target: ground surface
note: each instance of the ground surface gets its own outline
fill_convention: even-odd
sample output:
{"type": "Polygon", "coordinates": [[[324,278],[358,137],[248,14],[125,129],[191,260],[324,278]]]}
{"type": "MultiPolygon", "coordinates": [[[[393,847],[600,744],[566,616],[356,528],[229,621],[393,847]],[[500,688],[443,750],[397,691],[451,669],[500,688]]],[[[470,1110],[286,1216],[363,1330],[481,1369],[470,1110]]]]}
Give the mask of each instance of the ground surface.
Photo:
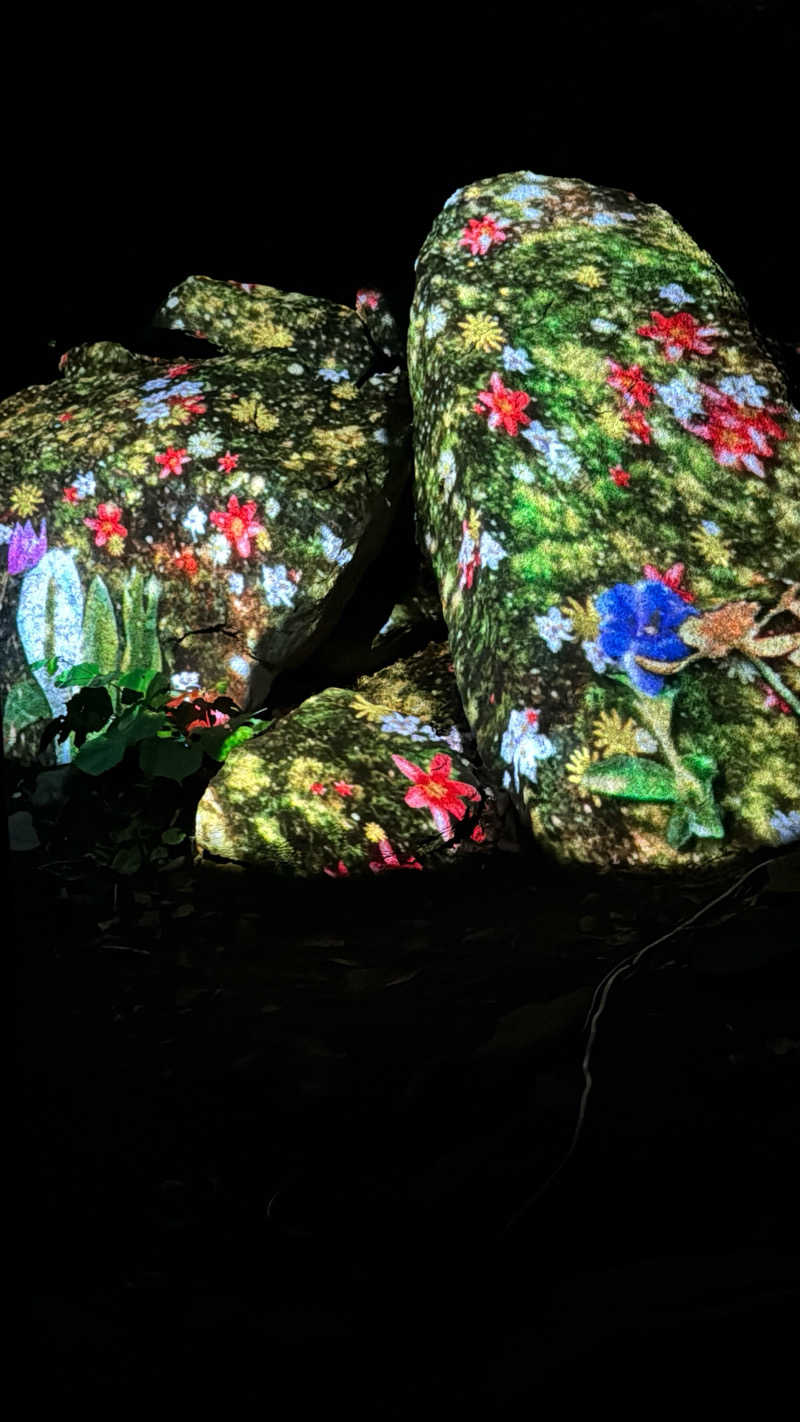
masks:
{"type": "Polygon", "coordinates": [[[524,851],[446,877],[388,874],[366,884],[260,885],[234,870],[177,868],[136,892],[58,865],[37,852],[14,856],[18,910],[19,1069],[23,1106],[19,1161],[27,1394],[43,1402],[131,1397],[260,1401],[288,1394],[300,1410],[343,1397],[388,1417],[470,1410],[508,1417],[550,1388],[585,1401],[598,1388],[662,1371],[659,1389],[684,1386],[697,1364],[719,1388],[788,1367],[790,1321],[800,1299],[792,1147],[798,1131],[798,1009],[792,982],[798,856],[783,853],[613,984],[598,1023],[584,1127],[572,1161],[509,1235],[502,1228],[566,1155],[576,1122],[592,991],[610,969],[733,885],[736,877],[681,889],[556,871],[524,851]]]}

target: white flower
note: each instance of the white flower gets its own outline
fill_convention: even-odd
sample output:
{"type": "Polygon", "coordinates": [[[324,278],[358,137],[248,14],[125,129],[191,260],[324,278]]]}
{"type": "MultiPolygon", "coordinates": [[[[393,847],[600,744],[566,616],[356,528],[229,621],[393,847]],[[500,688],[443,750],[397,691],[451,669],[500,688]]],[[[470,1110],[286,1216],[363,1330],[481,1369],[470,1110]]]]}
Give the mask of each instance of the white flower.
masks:
{"type": "Polygon", "coordinates": [[[606,318],[598,317],[589,322],[591,329],[598,333],[604,334],[614,332],[618,330],[618,326],[612,321],[606,318]]]}
{"type": "Polygon", "coordinates": [[[511,471],[512,475],[524,483],[529,485],[534,483],[536,478],[535,473],[530,467],[520,460],[512,466],[511,471]]]}
{"type": "Polygon", "coordinates": [[[187,449],[194,458],[212,458],[221,452],[224,447],[224,442],[211,431],[199,431],[188,438],[187,449]]]}
{"type": "Polygon", "coordinates": [[[500,560],[507,556],[505,551],[492,535],[487,532],[483,532],[480,541],[480,552],[481,564],[492,571],[496,571],[500,560]]]}
{"type": "Polygon", "coordinates": [[[444,202],[443,207],[448,208],[455,204],[461,195],[463,188],[459,188],[444,202]]]}
{"type": "Polygon", "coordinates": [[[745,684],[752,684],[757,679],[757,670],[747,658],[738,654],[733,654],[728,660],[726,671],[728,676],[745,684]]]}
{"type": "Polygon", "coordinates": [[[94,473],[88,472],[77,476],[74,482],[79,498],[83,499],[87,497],[91,497],[96,491],[96,483],[94,473]]]}
{"type": "Polygon", "coordinates": [[[661,399],[670,409],[679,422],[686,422],[693,414],[702,413],[702,398],[696,385],[690,384],[687,378],[676,377],[667,384],[656,384],[655,387],[661,399]]]}
{"type": "Polygon", "coordinates": [[[581,646],[584,654],[597,674],[603,673],[609,664],[608,659],[602,651],[599,645],[596,641],[582,641],[581,646]]]}
{"type": "Polygon", "coordinates": [[[298,588],[288,577],[285,565],[277,565],[273,567],[262,567],[262,578],[267,602],[271,608],[279,605],[291,607],[298,588]]]}
{"type": "Polygon", "coordinates": [[[789,843],[800,839],[800,811],[791,811],[787,812],[775,811],[768,822],[777,835],[781,843],[789,843]]]}
{"type": "Polygon", "coordinates": [[[202,535],[205,530],[207,522],[207,515],[196,503],[188,512],[182,521],[182,526],[185,528],[195,537],[202,535]]]}
{"type": "Polygon", "coordinates": [[[463,749],[463,742],[462,737],[457,727],[453,726],[445,739],[447,745],[455,752],[461,752],[463,749]]]}
{"type": "Polygon", "coordinates": [[[447,322],[447,314],[443,308],[439,305],[435,305],[430,308],[427,316],[424,330],[424,334],[427,339],[433,338],[443,330],[447,322]]]}
{"type": "Polygon", "coordinates": [[[567,641],[574,641],[574,630],[572,620],[563,614],[557,606],[551,606],[546,615],[538,616],[534,619],[540,636],[545,640],[549,649],[555,653],[559,651],[563,643],[567,641]]]}
{"type": "Polygon", "coordinates": [[[580,463],[577,457],[557,436],[553,430],[548,430],[539,421],[533,421],[529,427],[522,432],[522,437],[531,444],[534,449],[543,456],[551,473],[560,480],[569,481],[580,472],[580,463]]]}
{"type": "Polygon", "coordinates": [[[346,565],[352,558],[352,551],[344,549],[342,539],[336,536],[327,525],[322,525],[319,531],[324,555],[328,561],[337,563],[340,567],[346,565]]]}
{"type": "Polygon", "coordinates": [[[718,536],[721,531],[719,525],[713,521],[709,520],[701,520],[701,526],[707,534],[714,536],[718,536]]]}
{"type": "Polygon", "coordinates": [[[658,751],[658,742],[650,732],[644,728],[638,727],[635,732],[634,739],[637,747],[642,753],[649,754],[658,751]]]}
{"type": "Polygon", "coordinates": [[[228,586],[231,593],[235,596],[240,596],[244,589],[244,576],[240,573],[230,573],[228,576],[228,586]]]}
{"type": "Polygon", "coordinates": [[[317,373],[323,379],[337,384],[340,380],[349,380],[349,373],[347,369],[337,370],[325,367],[319,369],[317,373]]]}
{"type": "Polygon", "coordinates": [[[385,445],[389,443],[389,437],[387,431],[383,427],[374,432],[373,437],[375,441],[385,445]]]}
{"type": "Polygon", "coordinates": [[[455,457],[452,451],[448,449],[443,451],[439,458],[438,467],[439,476],[448,495],[451,496],[457,477],[457,473],[455,457]]]}
{"type": "Polygon", "coordinates": [[[768,396],[768,389],[764,386],[757,384],[751,374],[728,376],[719,381],[719,388],[722,393],[731,397],[740,403],[757,408],[761,408],[763,404],[763,398],[768,396]]]}
{"type": "Polygon", "coordinates": [[[209,547],[213,563],[217,566],[224,566],[229,562],[231,551],[231,546],[227,538],[221,533],[216,533],[210,540],[209,547]]]}
{"type": "Polygon", "coordinates": [[[596,213],[589,221],[591,225],[597,228],[602,228],[617,225],[617,219],[613,214],[601,211],[596,213]]]}
{"type": "Polygon", "coordinates": [[[287,372],[294,375],[299,375],[303,374],[304,368],[299,362],[294,362],[287,366],[287,372]]]}
{"type": "MultiPolygon", "coordinates": [[[[538,732],[539,711],[531,708],[526,708],[520,711],[511,711],[500,749],[500,757],[513,768],[515,788],[519,794],[519,776],[522,775],[533,783],[537,781],[537,762],[555,755],[555,748],[549,738],[538,732]]],[[[503,785],[506,789],[509,783],[504,775],[503,785]]]]}
{"type": "Polygon", "coordinates": [[[193,671],[186,671],[172,674],[170,683],[171,689],[177,692],[187,692],[200,686],[200,680],[197,673],[193,671]]]}
{"type": "Polygon", "coordinates": [[[522,372],[528,372],[532,367],[532,363],[524,347],[514,348],[507,344],[503,347],[501,358],[505,369],[509,371],[522,372]]]}
{"type": "Polygon", "coordinates": [[[229,669],[236,675],[242,677],[249,677],[250,665],[244,657],[239,655],[234,655],[229,659],[228,664],[229,669]]]}
{"type": "Polygon", "coordinates": [[[680,284],[673,282],[659,289],[659,297],[675,305],[681,305],[687,303],[694,304],[695,298],[686,292],[680,284]]]}

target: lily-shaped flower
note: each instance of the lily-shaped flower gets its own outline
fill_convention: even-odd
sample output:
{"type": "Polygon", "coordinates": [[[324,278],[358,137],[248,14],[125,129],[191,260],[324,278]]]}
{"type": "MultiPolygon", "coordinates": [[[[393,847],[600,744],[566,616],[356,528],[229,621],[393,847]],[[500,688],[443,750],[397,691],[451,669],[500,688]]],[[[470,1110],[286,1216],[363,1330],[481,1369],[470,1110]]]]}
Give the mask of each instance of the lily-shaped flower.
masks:
{"type": "Polygon", "coordinates": [[[502,229],[510,224],[506,218],[498,220],[488,214],[480,219],[470,219],[460,238],[459,245],[469,247],[472,256],[485,255],[493,245],[505,242],[506,234],[502,229]]]}
{"type": "Polygon", "coordinates": [[[230,495],[226,512],[215,511],[209,515],[211,523],[220,530],[240,555],[245,558],[249,557],[251,552],[250,538],[263,531],[263,527],[255,520],[256,508],[255,502],[247,502],[240,506],[237,495],[230,495]]]}
{"type": "Polygon", "coordinates": [[[637,334],[650,338],[662,345],[664,358],[671,362],[678,360],[685,353],[712,354],[714,349],[703,337],[720,334],[715,326],[701,326],[698,320],[689,313],[683,312],[668,317],[656,311],[651,311],[652,325],[636,327],[637,334]]]}
{"type": "Polygon", "coordinates": [[[404,798],[405,803],[414,808],[426,808],[430,811],[437,829],[445,839],[451,836],[450,814],[460,821],[466,813],[465,799],[472,801],[480,801],[481,797],[476,788],[468,783],[450,779],[452,761],[450,756],[440,753],[433,756],[428,771],[393,753],[392,758],[398,769],[414,783],[404,798]]]}
{"type": "Polygon", "coordinates": [[[530,424],[530,417],[524,413],[524,409],[530,402],[531,396],[523,391],[514,391],[506,388],[499,373],[494,372],[490,378],[490,389],[479,392],[476,403],[473,407],[474,412],[483,416],[488,416],[488,428],[495,430],[501,427],[512,436],[516,436],[520,425],[526,426],[530,424]]]}
{"type": "Polygon", "coordinates": [[[662,574],[654,565],[646,564],[643,568],[643,573],[646,579],[660,582],[665,586],[675,592],[686,602],[694,602],[694,594],[683,586],[683,579],[686,565],[678,561],[662,574]]]}
{"type": "Polygon", "coordinates": [[[8,573],[12,575],[29,570],[37,565],[47,552],[47,538],[46,521],[41,519],[38,537],[34,534],[32,522],[28,519],[24,524],[16,522],[8,543],[8,573]]]}

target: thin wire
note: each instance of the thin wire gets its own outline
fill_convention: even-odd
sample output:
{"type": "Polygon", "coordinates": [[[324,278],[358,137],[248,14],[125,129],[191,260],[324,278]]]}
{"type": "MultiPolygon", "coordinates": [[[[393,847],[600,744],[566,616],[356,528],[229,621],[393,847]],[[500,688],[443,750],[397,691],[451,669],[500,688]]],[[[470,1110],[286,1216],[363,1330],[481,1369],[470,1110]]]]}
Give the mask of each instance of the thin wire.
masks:
{"type": "Polygon", "coordinates": [[[575,1151],[584,1122],[589,1095],[593,1084],[590,1069],[591,1056],[596,1038],[599,1020],[605,1008],[610,990],[615,980],[624,973],[631,975],[646,954],[691,926],[712,909],[729,897],[756,873],[776,861],[777,856],[772,856],[750,869],[721,894],[701,907],[696,913],[648,944],[610,971],[595,988],[590,1008],[584,1023],[584,1030],[591,1019],[591,1029],[582,1062],[584,1085],[576,1124],[571,1143],[565,1156],[539,1189],[520,1206],[506,1223],[499,1236],[503,1240],[545,1193],[565,1168],[575,1151]],[[602,995],[596,1011],[595,1004],[602,989],[602,995]]]}

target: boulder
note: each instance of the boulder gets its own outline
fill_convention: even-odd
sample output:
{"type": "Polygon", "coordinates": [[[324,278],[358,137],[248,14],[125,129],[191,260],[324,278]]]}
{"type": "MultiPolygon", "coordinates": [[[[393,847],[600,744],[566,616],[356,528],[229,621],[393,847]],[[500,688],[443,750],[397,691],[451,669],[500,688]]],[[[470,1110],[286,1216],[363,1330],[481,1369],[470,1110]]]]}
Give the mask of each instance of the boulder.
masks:
{"type": "Polygon", "coordinates": [[[0,541],[3,545],[0,676],[6,753],[22,762],[33,761],[45,720],[62,713],[72,689],[57,680],[73,664],[93,663],[105,674],[144,668],[169,671],[175,691],[225,692],[248,712],[262,706],[277,671],[302,661],[326,637],[382,544],[409,473],[407,388],[402,372],[375,369],[383,360],[369,329],[390,349],[393,326],[375,292],[354,311],[314,297],[193,276],[169,294],[156,322],[215,343],[223,354],[190,360],[140,356],[106,342],[74,349],[61,358],[59,381],[18,392],[0,404],[0,541]]]}
{"type": "Polygon", "coordinates": [[[275,721],[262,733],[233,749],[199,802],[195,829],[197,848],[246,866],[265,868],[282,875],[342,877],[447,864],[464,852],[483,852],[490,842],[481,824],[485,803],[474,768],[453,744],[414,717],[404,717],[396,709],[367,700],[360,692],[331,687],[275,721]]]}
{"type": "Polygon", "coordinates": [[[724,272],[666,212],[627,193],[516,171],[471,184],[447,200],[419,254],[408,340],[409,378],[414,410],[415,494],[419,527],[438,580],[458,687],[487,773],[509,790],[526,825],[558,858],[602,866],[695,868],[800,836],[800,420],[783,379],[724,272]]]}

